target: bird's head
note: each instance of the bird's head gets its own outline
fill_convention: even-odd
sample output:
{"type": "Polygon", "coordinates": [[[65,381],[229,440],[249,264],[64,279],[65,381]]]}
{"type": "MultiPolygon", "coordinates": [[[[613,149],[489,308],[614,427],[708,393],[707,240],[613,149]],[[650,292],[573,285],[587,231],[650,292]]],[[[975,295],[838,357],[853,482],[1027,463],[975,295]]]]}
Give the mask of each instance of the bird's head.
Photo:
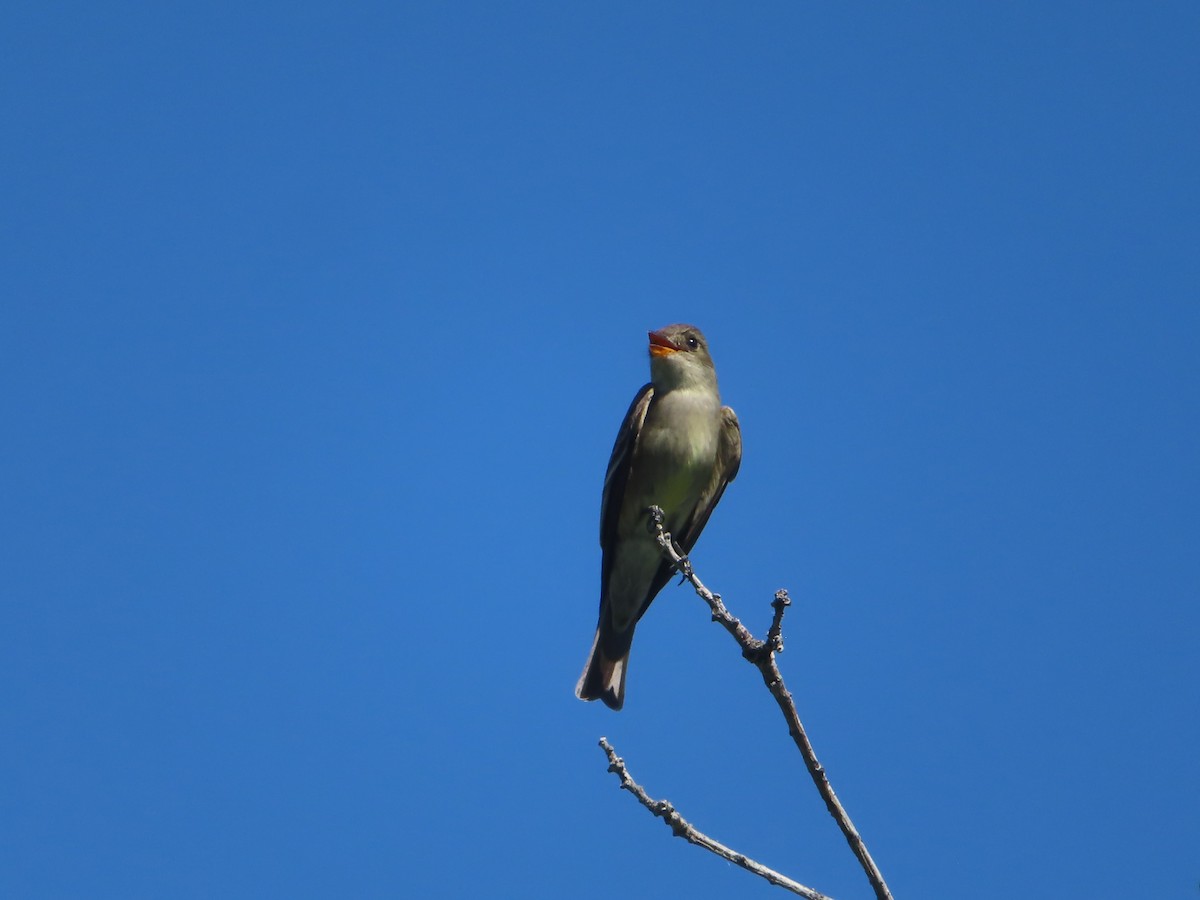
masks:
{"type": "Polygon", "coordinates": [[[684,387],[715,387],[716,381],[715,370],[705,338],[697,327],[686,324],[674,324],[649,333],[649,347],[651,367],[651,380],[657,391],[664,391],[684,387]]]}

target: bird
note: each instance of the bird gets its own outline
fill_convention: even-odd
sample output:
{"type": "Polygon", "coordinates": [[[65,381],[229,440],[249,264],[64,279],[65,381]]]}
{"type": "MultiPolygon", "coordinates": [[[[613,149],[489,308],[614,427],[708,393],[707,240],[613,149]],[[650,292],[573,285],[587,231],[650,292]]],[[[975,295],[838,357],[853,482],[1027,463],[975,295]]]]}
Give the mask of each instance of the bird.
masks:
{"type": "Polygon", "coordinates": [[[630,650],[636,625],[673,573],[673,565],[664,559],[648,526],[651,505],[663,509],[665,528],[685,555],[691,550],[728,485],[738,474],[742,451],[740,424],[733,410],[721,404],[715,369],[703,333],[693,325],[675,324],[648,333],[651,379],[635,396],[618,431],[605,476],[600,515],[601,575],[600,608],[594,641],[575,693],[584,701],[600,700],[614,711],[623,708],[630,650]]]}

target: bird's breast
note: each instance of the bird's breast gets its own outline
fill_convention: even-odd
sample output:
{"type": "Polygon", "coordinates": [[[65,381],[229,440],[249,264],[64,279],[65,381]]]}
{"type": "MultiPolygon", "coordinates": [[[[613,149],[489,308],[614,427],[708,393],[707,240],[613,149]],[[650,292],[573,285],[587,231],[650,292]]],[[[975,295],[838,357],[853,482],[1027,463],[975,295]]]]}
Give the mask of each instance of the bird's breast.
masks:
{"type": "MultiPolygon", "coordinates": [[[[720,410],[719,399],[677,391],[654,399],[638,439],[631,478],[634,483],[631,493],[639,499],[650,498],[645,505],[655,504],[665,509],[670,527],[678,527],[681,518],[689,515],[701,493],[710,480],[717,455],[720,426],[720,410]]],[[[637,516],[640,510],[628,510],[637,516]]]]}

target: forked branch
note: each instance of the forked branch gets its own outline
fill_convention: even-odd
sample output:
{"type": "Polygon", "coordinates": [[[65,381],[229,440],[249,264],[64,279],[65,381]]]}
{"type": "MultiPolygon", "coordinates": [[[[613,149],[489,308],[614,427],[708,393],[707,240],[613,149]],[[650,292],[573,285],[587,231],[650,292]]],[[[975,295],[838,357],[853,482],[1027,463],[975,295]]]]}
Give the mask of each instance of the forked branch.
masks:
{"type": "Polygon", "coordinates": [[[892,900],[892,896],[878,868],[833,789],[801,722],[792,696],[788,690],[776,662],[775,654],[783,650],[782,623],[784,612],[791,603],[786,590],[778,591],[772,603],[774,616],[765,641],[757,640],[726,608],[719,595],[712,593],[698,578],[688,558],[679,552],[669,533],[664,530],[662,509],[652,507],[649,527],[663,554],[692,586],[711,611],[713,620],[726,629],[740,645],[743,657],[758,669],[767,687],[783,714],[793,740],[801,754],[807,769],[829,812],[834,818],[867,876],[878,900],[892,900]]]}

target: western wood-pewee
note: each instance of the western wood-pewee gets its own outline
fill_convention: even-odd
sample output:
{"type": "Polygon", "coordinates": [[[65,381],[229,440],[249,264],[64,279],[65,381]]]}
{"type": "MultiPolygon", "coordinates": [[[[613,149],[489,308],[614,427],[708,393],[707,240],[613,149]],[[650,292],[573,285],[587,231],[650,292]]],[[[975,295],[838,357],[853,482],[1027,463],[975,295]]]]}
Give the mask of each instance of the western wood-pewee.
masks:
{"type": "Polygon", "coordinates": [[[721,405],[715,369],[702,333],[692,325],[677,324],[649,333],[651,381],[640,390],[626,414],[614,445],[604,483],[600,529],[602,553],[600,614],[592,650],[575,691],[580,700],[600,700],[616,711],[623,706],[628,659],[635,626],[673,572],[648,529],[648,509],[655,504],[665,512],[665,527],[685,554],[691,550],[728,483],[734,479],[741,461],[741,434],[734,410],[721,405]]]}

